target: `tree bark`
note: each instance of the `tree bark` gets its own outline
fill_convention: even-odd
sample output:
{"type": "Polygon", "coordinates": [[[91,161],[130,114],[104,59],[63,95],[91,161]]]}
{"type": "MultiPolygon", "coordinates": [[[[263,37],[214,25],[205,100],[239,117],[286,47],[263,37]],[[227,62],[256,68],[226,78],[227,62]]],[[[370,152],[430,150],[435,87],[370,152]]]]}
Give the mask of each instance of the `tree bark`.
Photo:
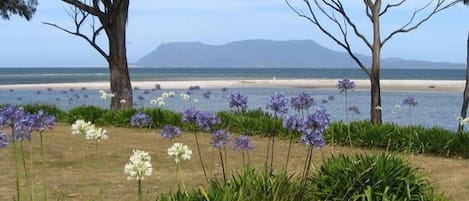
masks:
{"type": "Polygon", "coordinates": [[[133,95],[129,72],[128,69],[128,64],[126,54],[126,26],[128,15],[129,0],[123,0],[123,2],[118,3],[118,7],[116,11],[109,14],[109,21],[105,21],[101,20],[105,28],[109,43],[109,54],[108,61],[110,73],[110,87],[115,96],[112,98],[111,105],[111,110],[119,110],[125,108],[131,108],[133,104],[133,95]]]}
{"type": "MultiPolygon", "coordinates": [[[[468,104],[469,98],[469,34],[468,32],[467,44],[467,48],[466,72],[466,83],[463,96],[463,100],[460,117],[464,119],[467,115],[468,104]]],[[[463,131],[464,129],[464,125],[458,122],[458,131],[463,131]]]]}
{"type": "Polygon", "coordinates": [[[372,12],[373,35],[372,58],[372,65],[370,79],[370,95],[371,99],[370,110],[370,118],[372,123],[377,124],[382,124],[381,98],[380,89],[380,61],[381,49],[380,26],[380,20],[381,0],[377,0],[374,5],[372,12]]]}

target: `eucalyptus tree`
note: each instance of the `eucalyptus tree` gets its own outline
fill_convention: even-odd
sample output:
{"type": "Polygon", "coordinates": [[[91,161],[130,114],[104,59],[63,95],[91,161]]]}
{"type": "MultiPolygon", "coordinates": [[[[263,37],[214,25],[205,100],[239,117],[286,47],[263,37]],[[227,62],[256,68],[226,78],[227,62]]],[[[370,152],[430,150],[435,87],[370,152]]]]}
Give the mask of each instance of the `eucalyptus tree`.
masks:
{"type": "Polygon", "coordinates": [[[380,64],[382,48],[394,37],[400,34],[408,33],[416,29],[429,20],[436,14],[454,5],[463,0],[421,0],[417,1],[401,0],[392,1],[378,0],[363,0],[359,1],[339,0],[296,0],[297,4],[290,3],[294,0],[285,0],[286,4],[299,16],[310,22],[311,24],[345,50],[348,54],[355,62],[367,75],[370,81],[370,119],[372,123],[378,124],[382,123],[380,76],[380,64]],[[389,16],[400,7],[410,3],[420,2],[422,5],[414,10],[409,11],[408,20],[387,33],[383,33],[382,28],[383,26],[382,19],[389,16]],[[371,55],[371,66],[367,66],[363,60],[352,47],[352,42],[359,41],[367,47],[371,55]],[[366,19],[367,27],[359,23],[359,19],[353,17],[351,10],[353,10],[347,6],[360,4],[363,8],[361,19],[366,19]],[[301,10],[300,7],[304,7],[306,11],[301,10]]]}
{"type": "Polygon", "coordinates": [[[74,35],[83,39],[93,47],[98,53],[104,57],[108,64],[110,75],[110,87],[111,91],[114,95],[111,101],[111,109],[118,110],[132,107],[133,101],[133,95],[130,77],[128,67],[126,45],[126,27],[128,19],[129,0],[94,0],[90,1],[84,0],[61,0],[66,4],[70,5],[71,9],[68,13],[74,22],[74,29],[68,29],[53,23],[43,22],[43,23],[57,28],[67,33],[74,35]],[[103,47],[103,43],[99,43],[98,38],[104,32],[107,39],[105,43],[108,47],[103,47]],[[85,34],[84,30],[89,32],[85,34]]]}

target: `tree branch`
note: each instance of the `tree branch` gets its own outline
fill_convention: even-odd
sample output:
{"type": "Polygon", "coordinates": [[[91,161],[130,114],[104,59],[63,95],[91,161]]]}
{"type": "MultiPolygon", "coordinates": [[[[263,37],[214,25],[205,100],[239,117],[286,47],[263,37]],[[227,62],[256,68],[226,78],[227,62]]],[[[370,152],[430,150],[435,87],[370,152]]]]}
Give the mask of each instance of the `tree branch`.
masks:
{"type": "Polygon", "coordinates": [[[87,12],[94,16],[99,17],[104,17],[105,14],[98,9],[94,7],[88,5],[84,3],[77,0],[61,0],[64,2],[68,4],[78,8],[87,12]]]}
{"type": "Polygon", "coordinates": [[[392,32],[381,42],[381,46],[382,46],[394,36],[397,34],[402,33],[406,33],[416,29],[421,25],[427,21],[434,15],[440,12],[441,11],[453,6],[462,1],[463,0],[456,0],[444,5],[445,1],[446,0],[438,0],[435,6],[430,13],[412,26],[410,25],[414,23],[414,22],[416,15],[430,6],[433,1],[431,1],[423,7],[413,12],[408,22],[400,28],[392,32]]]}
{"type": "Polygon", "coordinates": [[[102,25],[98,28],[96,30],[95,26],[93,18],[92,31],[92,36],[90,37],[80,32],[81,28],[89,15],[85,10],[80,9],[76,7],[74,7],[73,13],[69,12],[68,13],[74,20],[75,28],[75,32],[52,23],[46,22],[42,22],[43,24],[51,26],[63,31],[69,34],[77,36],[84,39],[95,49],[108,61],[109,57],[105,51],[96,43],[96,39],[97,37],[104,28],[102,25]]]}
{"type": "MultiPolygon", "coordinates": [[[[371,76],[371,72],[364,65],[356,55],[354,54],[348,41],[346,38],[346,32],[340,25],[339,28],[341,31],[343,37],[345,38],[343,42],[331,33],[325,29],[323,25],[319,22],[316,16],[316,13],[314,12],[310,3],[308,0],[303,0],[307,6],[310,14],[312,16],[308,16],[299,11],[292,6],[288,0],[285,0],[285,1],[289,8],[299,16],[304,18],[308,20],[312,23],[318,28],[326,35],[330,38],[340,46],[344,48],[347,52],[358,65],[369,77],[371,76]]],[[[335,22],[333,23],[340,24],[335,17],[329,15],[325,15],[331,17],[328,19],[335,19],[335,22]]],[[[325,12],[323,9],[321,12],[325,12]]],[[[315,1],[317,4],[316,0],[315,1]]]]}
{"type": "Polygon", "coordinates": [[[379,15],[380,16],[381,16],[387,12],[390,8],[397,7],[401,6],[403,3],[407,1],[408,0],[402,0],[399,2],[394,4],[390,4],[388,3],[385,8],[379,15]]]}

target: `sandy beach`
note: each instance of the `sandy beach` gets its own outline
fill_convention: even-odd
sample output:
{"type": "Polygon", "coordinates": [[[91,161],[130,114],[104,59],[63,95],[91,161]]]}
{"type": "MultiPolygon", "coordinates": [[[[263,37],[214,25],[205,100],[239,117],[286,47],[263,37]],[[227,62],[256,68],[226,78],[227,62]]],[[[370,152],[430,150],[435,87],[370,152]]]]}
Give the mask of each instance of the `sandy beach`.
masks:
{"type": "MultiPolygon", "coordinates": [[[[337,80],[335,79],[315,79],[313,80],[299,79],[293,80],[226,80],[174,81],[133,81],[131,86],[143,89],[153,89],[158,82],[162,89],[186,89],[192,86],[199,86],[203,89],[220,88],[224,87],[231,88],[271,87],[292,88],[307,88],[330,89],[336,88],[337,80]]],[[[462,92],[464,89],[465,81],[459,80],[381,80],[381,89],[388,91],[421,91],[462,92]]],[[[0,85],[0,89],[24,89],[37,90],[50,88],[55,89],[64,89],[85,87],[89,89],[109,89],[109,82],[82,82],[78,83],[59,83],[35,84],[0,85]]],[[[369,80],[354,80],[357,89],[369,89],[370,84],[369,80]]]]}

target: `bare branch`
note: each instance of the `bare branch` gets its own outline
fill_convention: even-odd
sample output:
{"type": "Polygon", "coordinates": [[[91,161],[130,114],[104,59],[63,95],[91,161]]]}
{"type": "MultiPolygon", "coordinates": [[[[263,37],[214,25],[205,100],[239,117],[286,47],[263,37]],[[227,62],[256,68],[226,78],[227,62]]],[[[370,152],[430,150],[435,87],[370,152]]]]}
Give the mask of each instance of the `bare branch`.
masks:
{"type": "Polygon", "coordinates": [[[416,29],[421,25],[427,21],[434,15],[444,10],[453,6],[462,1],[463,0],[456,0],[444,5],[445,1],[446,0],[438,0],[435,6],[429,14],[425,17],[421,19],[413,25],[411,26],[414,22],[416,15],[430,6],[433,1],[431,1],[423,7],[413,12],[408,22],[400,28],[392,32],[381,42],[381,46],[382,46],[394,36],[397,34],[402,33],[406,33],[416,29]]]}
{"type": "MultiPolygon", "coordinates": [[[[289,8],[299,16],[304,18],[308,20],[315,25],[326,35],[330,38],[340,46],[344,48],[347,52],[363,71],[370,77],[371,77],[371,73],[369,69],[367,69],[357,56],[354,54],[348,41],[346,38],[346,32],[345,29],[344,29],[339,26],[339,30],[340,28],[343,36],[345,37],[345,41],[343,42],[331,33],[325,29],[323,25],[319,22],[316,16],[316,13],[314,12],[310,3],[308,0],[303,0],[306,4],[308,8],[310,16],[308,16],[294,8],[290,3],[288,0],[285,0],[285,1],[289,8]],[[345,36],[344,35],[345,32],[345,36]]],[[[328,15],[333,19],[335,19],[335,17],[328,15]]],[[[337,19],[336,21],[336,25],[338,23],[337,19]]],[[[324,12],[326,11],[322,11],[320,12],[324,12]]]]}
{"type": "Polygon", "coordinates": [[[380,16],[381,16],[387,12],[390,8],[397,7],[401,6],[403,3],[407,1],[408,0],[401,0],[400,2],[393,4],[387,4],[385,8],[379,15],[380,16]]]}
{"type": "Polygon", "coordinates": [[[87,12],[94,16],[101,17],[105,16],[104,15],[104,13],[100,11],[100,10],[94,7],[88,5],[80,1],[76,0],[61,0],[64,2],[78,8],[87,12]]]}
{"type": "Polygon", "coordinates": [[[363,0],[365,7],[365,12],[368,18],[372,23],[373,21],[373,20],[369,4],[369,0],[363,0]]]}
{"type": "Polygon", "coordinates": [[[92,36],[90,37],[84,34],[80,31],[83,25],[87,18],[90,14],[84,10],[74,7],[73,12],[71,12],[67,11],[68,15],[73,18],[75,27],[75,32],[52,23],[46,22],[42,22],[42,23],[56,28],[70,34],[83,38],[107,60],[108,60],[109,57],[105,51],[96,43],[96,39],[97,37],[104,28],[102,25],[98,28],[96,30],[93,17],[93,24],[91,25],[92,29],[92,36]]]}

